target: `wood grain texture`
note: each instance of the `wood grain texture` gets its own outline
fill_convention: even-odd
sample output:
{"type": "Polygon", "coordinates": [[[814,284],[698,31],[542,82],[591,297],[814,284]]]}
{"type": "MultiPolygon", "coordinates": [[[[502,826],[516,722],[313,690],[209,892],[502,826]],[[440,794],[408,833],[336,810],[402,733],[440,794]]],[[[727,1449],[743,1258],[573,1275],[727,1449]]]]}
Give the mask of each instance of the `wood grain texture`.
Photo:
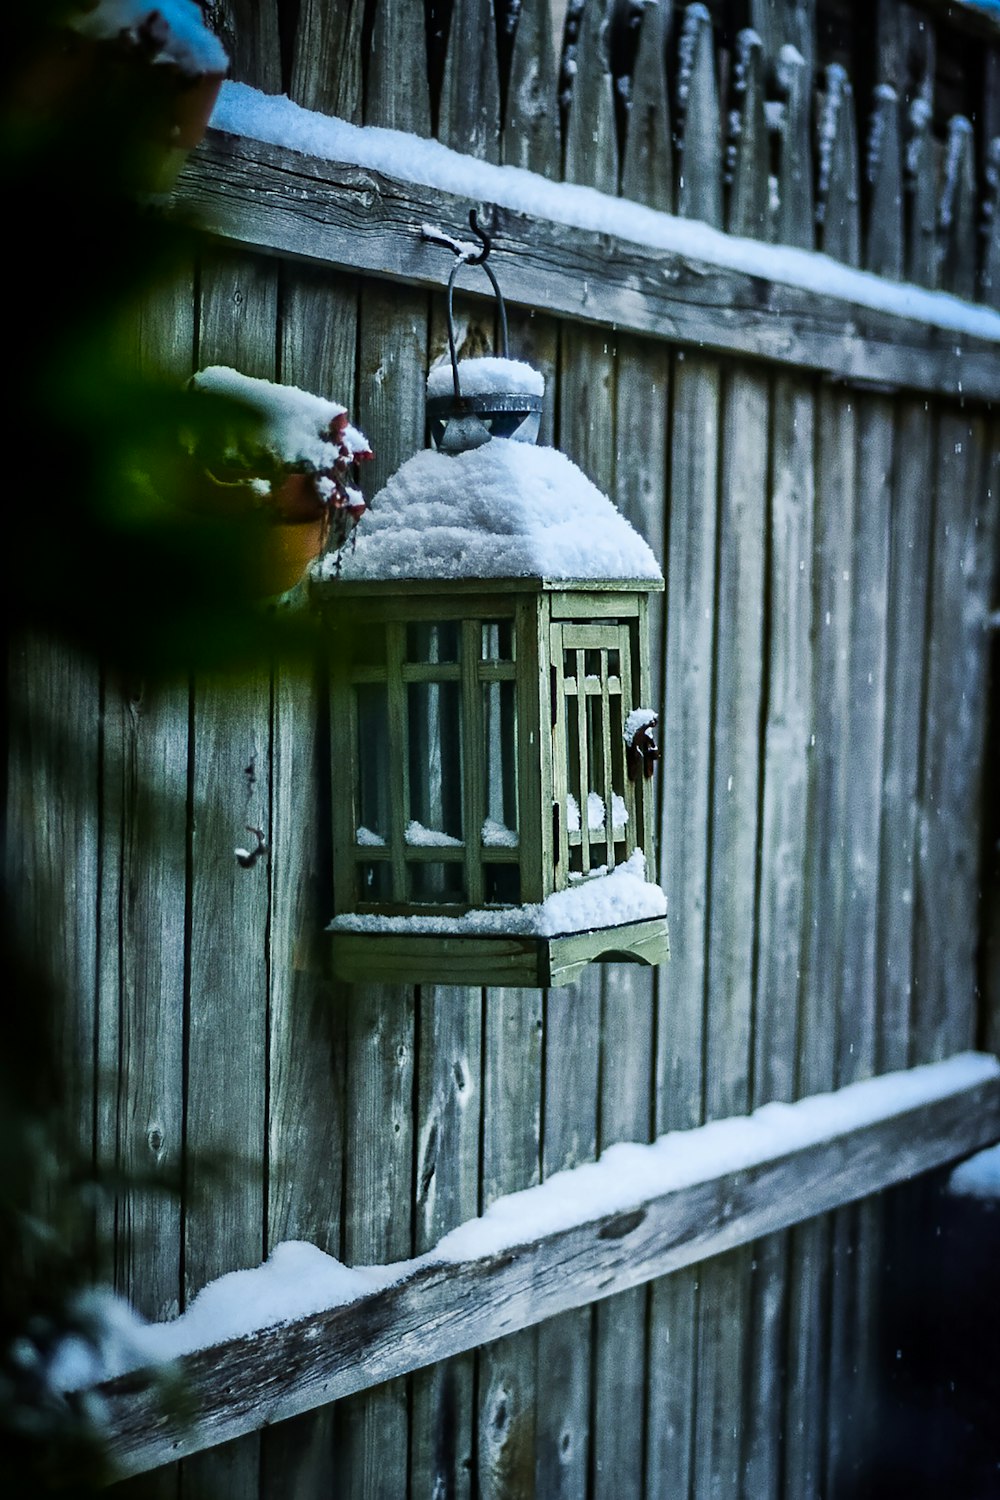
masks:
{"type": "Polygon", "coordinates": [[[631,86],[620,190],[625,198],[668,212],[673,211],[674,197],[673,155],[666,67],[666,41],[671,9],[669,0],[656,0],[641,12],[639,39],[631,86]]]}
{"type": "Polygon", "coordinates": [[[174,1316],[181,1306],[181,1209],[179,1189],[183,1158],[183,1070],[185,991],[184,973],[188,796],[188,694],[186,681],[151,686],[110,679],[105,689],[102,812],[100,967],[101,1006],[99,1064],[118,1078],[111,1108],[99,1122],[98,1158],[122,1174],[122,1186],[116,1198],[115,1286],[145,1317],[159,1319],[174,1316]]]}
{"type": "Polygon", "coordinates": [[[586,184],[611,194],[617,193],[619,168],[608,33],[610,8],[606,0],[583,0],[565,110],[563,175],[566,181],[586,184]]]}
{"type": "Polygon", "coordinates": [[[676,195],[677,211],[682,217],[698,219],[717,228],[723,224],[720,117],[713,32],[710,14],[704,5],[694,4],[687,7],[680,25],[677,71],[674,95],[678,153],[676,195]]]}
{"type": "MultiPolygon", "coordinates": [[[[708,1119],[743,1113],[749,1108],[754,1000],[754,938],[757,902],[757,863],[764,598],[764,548],[767,502],[767,445],[759,439],[768,427],[768,387],[764,378],[734,373],[724,387],[718,541],[708,881],[706,1007],[704,1061],[705,1108],[708,1119]]],[[[750,1301],[750,1251],[742,1250],[703,1266],[700,1277],[695,1455],[695,1493],[737,1494],[741,1469],[743,1399],[746,1383],[748,1317],[750,1301]]]]}
{"type": "MultiPolygon", "coordinates": [[[[487,992],[483,1046],[484,1060],[481,1204],[484,1210],[499,1196],[536,1184],[540,1179],[543,1020],[541,991],[493,989],[487,992]]],[[[537,1363],[534,1331],[513,1332],[482,1349],[477,1358],[477,1480],[480,1495],[496,1500],[524,1500],[535,1495],[536,1413],[537,1363]]]]}
{"type": "Polygon", "coordinates": [[[967,998],[962,995],[963,974],[973,976],[975,935],[980,900],[979,851],[974,831],[979,825],[983,777],[985,678],[989,639],[983,623],[996,569],[997,494],[984,461],[982,419],[949,409],[940,415],[937,448],[937,501],[934,521],[925,716],[926,732],[921,794],[916,924],[916,978],[913,1043],[916,1058],[940,1057],[959,1038],[972,1035],[975,1022],[967,998]]]}
{"type": "MultiPolygon", "coordinates": [[[[837,1018],[841,992],[840,958],[845,918],[843,870],[850,713],[851,569],[857,477],[856,411],[845,393],[822,390],[817,404],[816,493],[814,528],[814,669],[808,830],[805,851],[804,912],[799,1055],[796,1086],[800,1096],[834,1085],[837,1053],[837,1018]]],[[[814,1414],[826,1411],[826,1351],[830,1348],[827,1293],[829,1225],[816,1223],[796,1232],[791,1241],[791,1298],[789,1312],[789,1396],[786,1414],[785,1481],[788,1491],[806,1497],[822,1493],[825,1476],[824,1427],[814,1414]]]]}
{"type": "MultiPolygon", "coordinates": [[[[989,399],[998,393],[993,344],[825,295],[808,292],[609,236],[531,218],[494,204],[490,215],[495,238],[494,265],[512,303],[685,344],[828,371],[842,378],[956,392],[989,399]]],[[[442,287],[450,269],[439,248],[423,243],[417,226],[430,222],[460,237],[467,235],[468,199],[395,181],[369,169],[320,162],[259,143],[210,133],[178,179],[178,202],[198,212],[209,229],[224,238],[286,257],[316,261],[428,287],[442,287]]]]}
{"type": "MultiPolygon", "coordinates": [[[[559,1231],[515,1250],[465,1262],[421,1267],[383,1293],[190,1356],[184,1364],[202,1415],[199,1427],[185,1430],[158,1414],[156,1395],[138,1390],[132,1376],[102,1387],[114,1456],[133,1472],[266,1421],[275,1421],[484,1342],[506,1329],[521,1328],[710,1256],[958,1157],[1000,1136],[1000,1082],[994,1074],[978,1082],[958,1083],[904,1109],[887,1102],[869,1122],[792,1151],[765,1156],[742,1171],[722,1173],[621,1212],[559,1231]]],[[[522,1493],[511,1477],[506,1494],[522,1493]]]]}
{"type": "MultiPolygon", "coordinates": [[[[476,1215],[479,1207],[479,1144],[482,1104],[482,991],[427,987],[420,990],[415,1192],[415,1252],[423,1253],[454,1226],[476,1215]]],[[[466,1354],[417,1374],[413,1381],[410,1485],[413,1494],[461,1500],[471,1494],[473,1467],[474,1356],[466,1354]]]]}
{"type": "MultiPolygon", "coordinates": [[[[572,988],[548,991],[545,1004],[544,1111],[542,1119],[542,1179],[596,1158],[597,1142],[598,1082],[601,971],[592,964],[572,988]]],[[[572,1498],[586,1492],[590,1458],[592,1309],[584,1306],[544,1322],[537,1333],[538,1382],[536,1389],[536,1495],[572,1498]]]]}
{"type": "Polygon", "coordinates": [[[501,144],[501,159],[506,164],[519,166],[554,178],[558,177],[561,161],[561,140],[550,0],[522,0],[517,16],[507,87],[501,144]]]}
{"type": "MultiPolygon", "coordinates": [[[[877,923],[886,685],[886,619],[888,604],[891,483],[895,456],[892,406],[885,398],[872,395],[862,399],[858,413],[857,500],[851,564],[850,687],[846,813],[844,825],[843,877],[846,887],[842,943],[836,1076],[839,1085],[872,1075],[877,1065],[878,1027],[877,923]]],[[[843,1492],[856,1482],[869,1431],[869,1416],[873,1402],[879,1226],[875,1207],[865,1204],[834,1215],[833,1234],[827,1482],[831,1492],[843,1492]]]]}
{"type": "Polygon", "coordinates": [[[498,162],[500,153],[500,105],[494,0],[454,0],[451,10],[443,80],[438,112],[438,139],[456,150],[492,162],[498,162]]]}
{"type": "MultiPolygon", "coordinates": [[[[362,69],[362,31],[365,7],[364,0],[343,0],[333,8],[323,0],[301,0],[292,53],[290,97],[304,107],[360,124],[362,117],[363,88],[362,69]]],[[[380,14],[390,8],[383,0],[378,9],[380,14]]]]}
{"type": "Polygon", "coordinates": [[[918,802],[923,731],[922,692],[926,652],[930,546],[935,496],[932,474],[936,425],[922,404],[906,402],[898,412],[889,557],[885,750],[882,796],[878,947],[879,1069],[905,1066],[910,1060],[910,1029],[913,1000],[913,953],[917,871],[918,802]]]}
{"type": "Polygon", "coordinates": [[[867,221],[864,262],[867,269],[878,275],[898,280],[902,278],[904,257],[903,212],[903,168],[900,102],[896,89],[881,80],[876,90],[869,121],[865,169],[867,189],[867,221]]]}
{"type": "MultiPolygon", "coordinates": [[[[59,1092],[59,1154],[64,1171],[89,1173],[96,1157],[95,1119],[106,1112],[115,1084],[106,1069],[111,1057],[102,1058],[101,1077],[95,1075],[99,1038],[98,950],[100,907],[101,674],[98,663],[64,643],[33,632],[8,639],[6,670],[8,727],[5,799],[4,874],[11,948],[24,979],[11,1003],[21,1006],[34,987],[47,998],[39,1013],[47,1014],[48,1041],[59,1092]]],[[[59,1223],[62,1205],[52,1202],[47,1209],[59,1223]]],[[[58,1177],[48,1188],[64,1192],[58,1177]]]]}
{"type": "Polygon", "coordinates": [[[940,286],[958,296],[970,298],[975,294],[977,259],[977,198],[974,137],[970,121],[965,116],[955,116],[948,122],[938,220],[940,239],[940,286]]]}
{"type": "MultiPolygon", "coordinates": [[[[412,992],[397,986],[354,985],[350,993],[346,1013],[346,1122],[343,1257],[348,1265],[373,1264],[408,1257],[412,1246],[411,1205],[412,1201],[414,1044],[412,992]]],[[[335,1470],[338,1495],[363,1497],[382,1496],[386,1499],[406,1493],[409,1438],[407,1381],[399,1379],[337,1407],[335,1418],[335,1470]]]]}
{"type": "Polygon", "coordinates": [[[425,9],[420,0],[380,0],[373,13],[365,92],[365,122],[429,137],[431,133],[431,103],[427,76],[424,64],[426,53],[426,30],[425,9]],[[400,67],[405,65],[406,75],[405,87],[401,87],[400,67]]]}

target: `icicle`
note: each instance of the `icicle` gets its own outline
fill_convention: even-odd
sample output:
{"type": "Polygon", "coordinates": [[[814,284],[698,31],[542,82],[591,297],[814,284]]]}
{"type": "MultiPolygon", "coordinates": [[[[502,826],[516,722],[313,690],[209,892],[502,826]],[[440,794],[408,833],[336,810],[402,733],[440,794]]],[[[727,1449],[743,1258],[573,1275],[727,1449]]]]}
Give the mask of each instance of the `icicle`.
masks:
{"type": "Polygon", "coordinates": [[[869,184],[874,184],[877,178],[880,166],[886,127],[886,117],[888,108],[895,107],[898,101],[897,91],[890,84],[879,84],[874,91],[874,107],[871,116],[866,164],[866,176],[869,184]]]}
{"type": "Polygon", "coordinates": [[[972,135],[972,126],[969,120],[960,114],[951,118],[949,123],[940,212],[941,227],[947,229],[952,225],[954,206],[961,188],[960,178],[961,166],[966,145],[972,135]]]}
{"type": "Polygon", "coordinates": [[[838,133],[839,119],[845,92],[850,87],[846,71],[841,64],[834,63],[827,66],[825,73],[826,86],[820,111],[818,126],[818,172],[816,218],[818,224],[823,224],[825,217],[826,201],[833,170],[833,152],[838,133]]]}

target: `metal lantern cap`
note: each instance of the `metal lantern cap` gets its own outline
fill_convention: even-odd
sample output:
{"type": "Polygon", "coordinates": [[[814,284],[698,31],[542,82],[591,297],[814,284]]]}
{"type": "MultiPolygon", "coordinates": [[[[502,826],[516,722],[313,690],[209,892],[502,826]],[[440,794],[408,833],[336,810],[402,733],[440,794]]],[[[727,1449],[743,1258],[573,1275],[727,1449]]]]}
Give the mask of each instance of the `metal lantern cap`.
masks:
{"type": "MultiPolygon", "coordinates": [[[[508,324],[503,296],[493,269],[487,262],[491,247],[490,237],[479,226],[475,210],[469,216],[470,226],[484,247],[477,256],[453,241],[445,240],[457,255],[448,280],[447,299],[448,341],[452,375],[452,392],[428,397],[427,408],[433,446],[444,453],[457,454],[482,446],[496,436],[532,444],[538,439],[543,396],[523,390],[512,390],[499,369],[491,380],[477,381],[481,388],[473,394],[463,394],[456,346],[453,309],[455,280],[461,265],[481,266],[493,287],[499,315],[501,355],[503,361],[509,360],[508,324]]],[[[466,367],[479,362],[462,361],[466,367]]]]}

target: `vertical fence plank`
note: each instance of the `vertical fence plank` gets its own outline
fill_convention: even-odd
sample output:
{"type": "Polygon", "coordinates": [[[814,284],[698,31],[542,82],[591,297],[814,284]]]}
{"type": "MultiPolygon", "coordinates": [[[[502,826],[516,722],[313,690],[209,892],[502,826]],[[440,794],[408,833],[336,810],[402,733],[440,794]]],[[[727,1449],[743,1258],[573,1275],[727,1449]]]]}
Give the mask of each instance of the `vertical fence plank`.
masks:
{"type": "MultiPolygon", "coordinates": [[[[348,1261],[373,1262],[411,1254],[412,1186],[412,1078],[415,1050],[413,988],[382,985],[345,988],[342,997],[346,1025],[345,1196],[344,1254],[348,1261]],[[371,1146],[363,1135],[373,1130],[371,1146]]],[[[428,313],[426,293],[362,282],[358,313],[357,421],[376,452],[364,475],[366,494],[373,495],[401,463],[423,444],[428,313]]],[[[339,1404],[335,1415],[335,1462],[338,1490],[346,1496],[382,1495],[393,1500],[406,1494],[409,1441],[408,1382],[402,1379],[339,1404]]],[[[387,85],[366,98],[365,124],[423,130],[420,92],[399,91],[400,99],[390,104],[387,85]],[[403,104],[408,98],[414,107],[408,114],[403,104]]]]}
{"type": "Polygon", "coordinates": [[[852,86],[843,67],[834,62],[825,68],[821,109],[818,115],[818,169],[816,212],[819,230],[819,248],[827,254],[850,265],[858,265],[860,256],[859,183],[856,127],[852,86]]]}
{"type": "MultiPolygon", "coordinates": [[[[545,1080],[542,1167],[543,1178],[595,1158],[597,1139],[597,1099],[600,1011],[600,970],[591,964],[575,985],[548,992],[545,1009],[544,1062],[545,1080]]],[[[536,1494],[546,1500],[571,1499],[586,1493],[590,1452],[590,1393],[592,1308],[584,1307],[548,1320],[537,1328],[538,1382],[536,1400],[536,1494]]]]}
{"type": "MultiPolygon", "coordinates": [[[[101,679],[97,662],[63,643],[32,632],[12,641],[6,665],[9,733],[6,770],[5,874],[11,944],[26,976],[34,976],[45,997],[38,1010],[48,1016],[53,1063],[59,1088],[60,1166],[89,1171],[95,1154],[95,1107],[103,1113],[108,1090],[114,1089],[113,1076],[94,1078],[99,1015],[96,989],[99,904],[99,823],[101,679]]],[[[23,1004],[29,992],[21,988],[14,1004],[23,1004]]]]}
{"type": "Polygon", "coordinates": [[[868,190],[868,212],[865,257],[866,268],[878,275],[898,279],[902,278],[904,241],[902,229],[903,198],[900,108],[897,92],[889,83],[880,82],[876,89],[870,121],[865,173],[868,190]]]}
{"type": "MultiPolygon", "coordinates": [[[[326,780],[325,706],[316,663],[300,658],[275,662],[272,710],[271,916],[267,1248],[287,1239],[306,1239],[334,1256],[340,1253],[344,1117],[344,1011],[342,995],[333,993],[323,930],[332,909],[329,846],[329,801],[326,780]]],[[[356,284],[290,265],[282,273],[280,364],[282,379],[352,406],[355,381],[356,284]]],[[[326,1409],[269,1430],[262,1435],[262,1496],[312,1496],[319,1486],[331,1487],[333,1411],[326,1409]]]]}
{"type": "MultiPolygon", "coordinates": [[[[304,107],[360,124],[362,112],[362,79],[360,67],[365,0],[342,0],[332,7],[327,0],[301,0],[292,52],[290,97],[304,107]]],[[[380,0],[379,11],[386,10],[387,0],[380,0]]]]}
{"type": "MultiPolygon", "coordinates": [[[[426,137],[431,135],[431,110],[426,64],[425,11],[421,0],[379,0],[373,13],[371,43],[367,69],[365,122],[408,131],[426,137]],[[400,65],[406,59],[406,85],[401,88],[400,65]]],[[[470,149],[470,143],[442,135],[448,143],[462,149],[470,149]]],[[[488,49],[489,41],[486,37],[483,50],[488,49]]],[[[469,92],[473,94],[474,86],[470,80],[469,92]]],[[[463,17],[460,27],[467,24],[463,17]]]]}
{"type": "MultiPolygon", "coordinates": [[[[892,406],[883,397],[871,396],[862,399],[858,415],[858,494],[850,571],[852,576],[849,723],[843,866],[845,893],[836,1080],[840,1087],[872,1074],[877,1064],[877,937],[879,824],[882,800],[886,662],[885,657],[891,474],[894,455],[892,406]]],[[[881,1222],[878,1203],[868,1202],[840,1210],[834,1215],[827,1482],[830,1494],[850,1494],[858,1482],[858,1471],[870,1434],[868,1423],[874,1397],[872,1386],[877,1314],[875,1302],[881,1222]]]]}
{"type": "Polygon", "coordinates": [[[729,117],[729,135],[726,153],[728,197],[726,227],[730,233],[766,239],[769,214],[769,193],[770,144],[765,114],[764,83],[764,56],[761,41],[757,33],[745,29],[737,35],[729,117]]]}
{"type": "MultiPolygon", "coordinates": [[[[414,1052],[412,992],[399,986],[354,985],[346,997],[346,1132],[343,1259],[350,1265],[383,1263],[408,1257],[411,1252],[414,1052]]],[[[367,1500],[395,1500],[407,1494],[409,1432],[407,1379],[401,1378],[339,1404],[336,1410],[336,1495],[367,1500]]]]}
{"type": "MultiPolygon", "coordinates": [[[[719,365],[694,354],[678,354],[674,370],[671,445],[671,490],[667,570],[664,739],[674,747],[664,761],[661,844],[672,936],[667,1005],[660,1005],[656,1043],[656,1132],[700,1124],[705,1103],[702,1067],[705,1022],[709,792],[715,607],[720,381],[719,365]]],[[[662,1279],[651,1287],[647,1408],[647,1490],[650,1498],[687,1494],[693,1480],[699,1269],[662,1279]]],[[[682,145],[678,185],[678,212],[721,223],[718,110],[710,18],[703,5],[688,6],[681,36],[677,106],[682,145]]]]}
{"type": "Polygon", "coordinates": [[[582,183],[613,194],[618,190],[618,154],[608,39],[608,0],[583,0],[576,40],[566,48],[563,61],[564,95],[564,177],[566,181],[582,183]]]}
{"type": "Polygon", "coordinates": [[[924,286],[934,287],[938,286],[939,266],[937,231],[937,155],[931,127],[930,82],[927,94],[912,102],[909,111],[906,151],[907,237],[905,262],[907,279],[924,286]]]}
{"type": "MultiPolygon", "coordinates": [[[[798,1021],[809,751],[812,698],[812,538],[814,491],[813,460],[815,403],[810,386],[780,375],[774,381],[768,563],[769,631],[758,908],[756,1003],[754,1029],[753,1105],[795,1098],[799,1035],[798,1021]]],[[[785,1342],[789,1236],[772,1236],[755,1247],[756,1263],[752,1281],[751,1358],[747,1409],[745,1498],[781,1493],[783,1416],[787,1385],[785,1342]]]]}
{"type": "Polygon", "coordinates": [[[506,95],[501,144],[501,157],[504,163],[522,167],[556,179],[559,175],[561,148],[554,45],[549,0],[521,0],[520,8],[514,15],[515,30],[506,95]]]}
{"type": "Polygon", "coordinates": [[[679,39],[677,82],[675,92],[675,117],[679,151],[677,177],[677,212],[684,217],[699,219],[715,227],[722,227],[722,189],[720,115],[711,17],[705,5],[696,0],[685,9],[679,39]]]}
{"type": "MultiPolygon", "coordinates": [[[[98,1158],[120,1175],[115,1202],[114,1284],[116,1289],[144,1317],[156,1321],[176,1316],[181,1306],[181,1176],[183,1164],[184,1039],[188,790],[188,685],[186,680],[152,685],[108,676],[105,685],[101,849],[99,1069],[107,1080],[109,1107],[98,1114],[98,1158]]],[[[173,1465],[150,1478],[146,1489],[158,1498],[178,1495],[178,1467],[173,1465]]]]}
{"type": "MultiPolygon", "coordinates": [[[[187,1058],[185,1220],[185,1295],[192,1298],[206,1282],[235,1267],[257,1265],[263,1252],[269,897],[267,864],[241,869],[233,850],[251,838],[247,826],[260,827],[270,839],[270,675],[261,668],[241,678],[200,680],[195,683],[192,720],[192,764],[191,939],[187,1058]],[[241,1005],[234,1009],[223,997],[240,994],[241,1005]]],[[[202,265],[199,359],[202,366],[224,362],[255,376],[274,378],[277,317],[277,272],[273,266],[244,255],[219,252],[202,265]]],[[[257,1494],[261,1443],[256,1435],[192,1459],[182,1467],[184,1490],[209,1489],[220,1497],[257,1494]]]]}
{"type": "Polygon", "coordinates": [[[494,162],[499,161],[500,107],[494,0],[453,0],[438,117],[438,138],[456,150],[494,162]]]}
{"type": "MultiPolygon", "coordinates": [[[[814,543],[815,575],[814,744],[811,760],[806,858],[801,1045],[796,1091],[802,1096],[831,1088],[835,1078],[836,1016],[840,990],[840,955],[844,920],[842,874],[850,693],[848,669],[850,640],[850,539],[853,534],[856,479],[856,419],[850,397],[826,388],[819,397],[816,464],[817,486],[814,543]]],[[[793,1231],[789,1293],[789,1394],[786,1424],[786,1492],[806,1497],[822,1495],[825,1481],[824,1437],[827,1388],[826,1354],[830,1335],[826,1290],[830,1224],[820,1219],[793,1231]]]]}
{"type": "MultiPolygon", "coordinates": [[[[424,987],[420,991],[414,1250],[418,1254],[432,1247],[444,1233],[478,1213],[482,1059],[481,1055],[482,993],[477,989],[424,987]]],[[[472,1490],[474,1353],[468,1353],[416,1374],[413,1379],[411,1492],[415,1496],[468,1497],[472,1490]]]]}
{"type": "Polygon", "coordinates": [[[917,1062],[933,1060],[970,1045],[974,1037],[973,997],[976,991],[975,944],[980,903],[978,829],[980,825],[989,637],[983,626],[996,566],[996,491],[981,459],[985,431],[982,418],[947,408],[941,413],[937,449],[937,503],[934,525],[926,704],[926,744],[921,793],[914,1035],[917,1062]]]}
{"type": "Polygon", "coordinates": [[[975,140],[971,123],[965,116],[956,115],[949,121],[938,219],[940,238],[940,283],[944,289],[964,298],[970,299],[975,295],[976,277],[976,215],[975,140]]]}
{"type": "Polygon", "coordinates": [[[814,207],[812,161],[812,72],[802,53],[789,41],[780,46],[776,71],[783,104],[779,142],[778,203],[774,232],[779,243],[812,248],[814,241],[814,207]]]}
{"type": "Polygon", "coordinates": [[[934,496],[928,477],[934,471],[935,423],[926,403],[906,399],[899,412],[893,492],[888,595],[885,760],[882,798],[879,912],[879,1071],[887,1071],[907,1066],[910,1061],[910,1033],[913,996],[913,953],[917,871],[918,800],[923,728],[922,699],[927,623],[930,542],[934,496]]]}
{"type": "MultiPolygon", "coordinates": [[[[727,381],[723,416],[717,590],[707,947],[708,951],[705,1050],[705,1109],[710,1118],[742,1114],[749,1108],[757,863],[757,828],[763,632],[764,547],[767,472],[768,390],[766,377],[739,371],[727,381]]],[[[702,1266],[700,1291],[695,1485],[697,1494],[737,1494],[740,1488],[741,1420],[746,1372],[751,1250],[748,1246],[702,1266]]]]}
{"type": "Polygon", "coordinates": [[[278,15],[280,0],[215,0],[212,10],[212,24],[222,40],[230,59],[229,77],[270,93],[279,93],[282,88],[281,52],[278,15]]]}
{"type": "MultiPolygon", "coordinates": [[[[661,1004],[658,1024],[656,1133],[700,1124],[703,1107],[702,1059],[706,957],[706,878],[708,854],[708,768],[710,757],[719,423],[719,374],[716,364],[693,355],[678,355],[674,371],[671,446],[672,475],[667,575],[664,741],[673,747],[663,763],[662,855],[672,938],[666,1005],[661,1004]]],[[[693,1449],[695,1333],[699,1272],[680,1272],[653,1285],[651,1303],[647,1486],[651,1496],[688,1493],[693,1449]]]]}
{"type": "MultiPolygon", "coordinates": [[[[769,529],[767,553],[768,649],[763,747],[752,1105],[795,1098],[798,1056],[804,868],[813,674],[812,626],[815,396],[811,383],[778,371],[773,381],[769,529]]],[[[751,1263],[750,1342],[742,1494],[748,1499],[781,1492],[786,1447],[798,1439],[787,1427],[790,1235],[772,1236],[756,1245],[751,1263]]],[[[751,12],[754,26],[766,25],[765,45],[783,103],[779,141],[778,204],[773,230],[779,242],[810,248],[814,241],[811,111],[815,21],[812,4],[779,12],[760,3],[751,12]]]]}
{"type": "Polygon", "coordinates": [[[666,69],[666,38],[670,15],[668,0],[655,0],[641,12],[639,40],[631,86],[622,169],[621,192],[624,197],[670,213],[673,209],[674,194],[670,115],[666,69]]]}
{"type": "Polygon", "coordinates": [[[989,140],[986,148],[984,174],[986,186],[984,206],[984,237],[982,263],[978,292],[978,299],[995,308],[1000,307],[1000,137],[995,136],[989,140]]]}
{"type": "MultiPolygon", "coordinates": [[[[538,1183],[540,1166],[541,1075],[543,1021],[541,991],[493,989],[487,992],[483,1052],[484,1063],[481,1206],[484,1210],[497,1197],[538,1183]]],[[[528,1328],[485,1347],[478,1354],[478,1404],[477,1453],[478,1491],[483,1500],[528,1500],[535,1495],[535,1453],[536,1331],[528,1328]]]]}

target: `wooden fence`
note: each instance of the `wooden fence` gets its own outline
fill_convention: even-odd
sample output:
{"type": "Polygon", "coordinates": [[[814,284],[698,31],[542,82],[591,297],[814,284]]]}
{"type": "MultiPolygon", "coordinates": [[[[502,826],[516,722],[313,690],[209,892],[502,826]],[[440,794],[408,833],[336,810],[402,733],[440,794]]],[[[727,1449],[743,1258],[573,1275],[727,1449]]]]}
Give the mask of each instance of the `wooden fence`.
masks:
{"type": "MultiPolygon", "coordinates": [[[[561,59],[553,44],[550,0],[225,1],[215,7],[237,79],[328,116],[431,135],[464,154],[597,189],[736,236],[821,252],[882,279],[865,303],[860,279],[813,290],[681,247],[527,213],[485,194],[516,352],[546,373],[544,432],[612,496],[661,556],[668,590],[656,613],[654,661],[666,750],[659,783],[660,860],[674,955],[664,971],[596,967],[565,992],[330,985],[323,927],[331,914],[326,711],[321,682],[294,668],[149,688],[28,646],[11,669],[19,715],[10,839],[24,880],[73,892],[65,930],[39,940],[80,997],[67,1055],[94,1059],[99,1086],[80,1087],[73,1107],[96,1156],[142,1178],[182,1174],[180,1197],[124,1189],[111,1211],[118,1287],[150,1318],[173,1315],[209,1280],[297,1237],[358,1265],[417,1255],[496,1198],[631,1141],[999,1041],[998,1009],[978,1004],[990,608],[996,609],[998,336],[988,317],[956,325],[943,303],[887,311],[883,291],[894,278],[1000,308],[1000,241],[992,204],[1000,181],[1000,30],[966,6],[803,0],[634,8],[571,3],[561,59]],[[247,823],[264,828],[271,857],[243,870],[231,855],[247,823]],[[81,753],[67,776],[52,720],[71,722],[81,753]],[[210,1181],[197,1163],[226,1163],[210,1181]]],[[[811,1496],[859,1493],[875,1434],[883,1205],[870,1198],[544,1322],[157,1472],[163,1495],[552,1497],[811,1496]]],[[[372,489],[424,442],[423,379],[446,346],[441,293],[450,257],[419,240],[424,220],[460,233],[469,201],[359,161],[321,161],[277,144],[213,133],[185,172],[178,194],[215,232],[189,277],[149,303],[138,332],[138,354],[178,374],[218,361],[339,398],[377,448],[372,489]]],[[[493,337],[471,293],[463,335],[472,350],[493,337]]]]}

